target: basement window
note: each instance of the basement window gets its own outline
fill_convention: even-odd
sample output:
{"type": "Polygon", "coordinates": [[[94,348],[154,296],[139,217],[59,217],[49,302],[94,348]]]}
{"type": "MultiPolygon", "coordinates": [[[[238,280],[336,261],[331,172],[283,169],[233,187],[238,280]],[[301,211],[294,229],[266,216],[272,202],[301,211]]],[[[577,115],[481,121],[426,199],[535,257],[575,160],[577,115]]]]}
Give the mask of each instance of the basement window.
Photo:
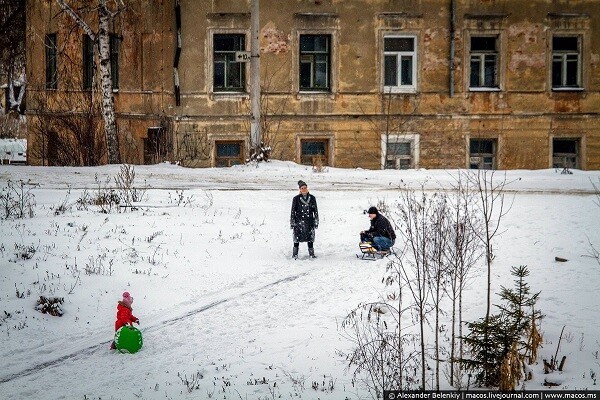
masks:
{"type": "Polygon", "coordinates": [[[386,155],[384,169],[408,169],[412,168],[413,163],[412,148],[412,143],[409,141],[403,141],[399,142],[388,142],[386,149],[386,155]]]}
{"type": "Polygon", "coordinates": [[[470,142],[469,165],[470,169],[482,169],[491,170],[496,169],[497,140],[493,139],[471,139],[470,142]]]}
{"type": "Polygon", "coordinates": [[[328,165],[328,149],[329,141],[326,139],[308,139],[301,141],[301,164],[305,165],[318,166],[323,166],[328,165]]]}
{"type": "Polygon", "coordinates": [[[216,147],[216,151],[215,166],[218,167],[230,167],[230,166],[243,164],[242,141],[219,141],[215,143],[216,147]]]}
{"type": "Polygon", "coordinates": [[[553,141],[552,151],[553,149],[552,160],[553,168],[557,168],[578,169],[580,165],[580,158],[579,153],[580,143],[579,139],[555,138],[553,141]]]}

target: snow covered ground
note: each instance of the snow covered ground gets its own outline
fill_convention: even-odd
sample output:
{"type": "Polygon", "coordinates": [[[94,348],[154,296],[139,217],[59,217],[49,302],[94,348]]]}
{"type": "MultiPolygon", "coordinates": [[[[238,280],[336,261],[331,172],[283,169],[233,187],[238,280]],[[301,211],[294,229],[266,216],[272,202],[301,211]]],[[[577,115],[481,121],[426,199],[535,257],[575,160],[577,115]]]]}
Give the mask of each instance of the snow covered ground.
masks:
{"type": "MultiPolygon", "coordinates": [[[[34,218],[0,220],[0,361],[0,397],[8,399],[266,399],[276,398],[339,399],[370,398],[369,394],[353,383],[339,352],[351,347],[339,327],[346,314],[361,302],[377,300],[386,289],[381,282],[387,260],[371,262],[356,259],[358,232],[370,224],[362,210],[381,201],[393,204],[402,185],[438,191],[451,186],[457,171],[427,170],[395,171],[348,170],[331,168],[319,173],[293,163],[274,161],[267,164],[219,169],[186,169],[168,164],[135,167],[137,187],[148,185],[143,205],[135,211],[100,213],[96,207],[78,211],[76,203],[86,189],[91,194],[119,173],[119,166],[77,168],[0,166],[0,188],[6,188],[7,181],[30,180],[36,205],[34,218]],[[308,259],[305,244],[301,244],[299,261],[290,260],[292,245],[288,212],[300,178],[308,183],[309,191],[317,197],[321,220],[315,245],[317,259],[308,259]],[[140,318],[145,347],[133,356],[108,350],[114,331],[115,307],[125,289],[134,296],[133,313],[140,318]],[[39,313],[34,308],[39,296],[64,297],[62,318],[39,313]],[[30,260],[18,255],[30,250],[30,260]]],[[[528,390],[545,390],[541,359],[555,355],[561,330],[565,327],[558,354],[568,356],[563,372],[552,377],[563,384],[557,389],[596,389],[596,374],[600,373],[600,340],[598,294],[600,287],[600,265],[591,255],[593,245],[600,249],[600,207],[591,182],[598,183],[600,172],[573,171],[570,175],[553,170],[507,172],[508,190],[515,204],[502,222],[504,232],[494,242],[493,292],[498,293],[501,285],[512,287],[511,266],[527,265],[531,273],[528,281],[533,291],[541,291],[539,307],[546,316],[542,323],[544,343],[532,380],[523,385],[528,390]],[[563,263],[555,262],[556,255],[569,260],[563,263]]],[[[485,272],[481,264],[466,294],[465,320],[474,320],[485,316],[485,272]]]]}

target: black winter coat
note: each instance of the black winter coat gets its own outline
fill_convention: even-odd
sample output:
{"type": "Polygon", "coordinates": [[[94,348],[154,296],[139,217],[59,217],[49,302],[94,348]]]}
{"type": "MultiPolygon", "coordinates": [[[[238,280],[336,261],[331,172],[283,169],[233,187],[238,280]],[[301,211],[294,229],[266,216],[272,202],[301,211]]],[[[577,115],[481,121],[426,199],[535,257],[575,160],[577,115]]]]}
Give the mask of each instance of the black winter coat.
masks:
{"type": "Polygon", "coordinates": [[[293,229],[293,240],[295,243],[302,242],[314,242],[315,236],[315,229],[319,223],[317,202],[315,196],[308,193],[305,197],[300,194],[294,197],[292,203],[290,220],[290,224],[293,229]]]}
{"type": "Polygon", "coordinates": [[[371,237],[381,236],[386,237],[394,241],[395,241],[396,237],[395,233],[392,226],[387,218],[382,215],[378,213],[375,218],[371,220],[370,228],[367,232],[373,236],[371,237]]]}

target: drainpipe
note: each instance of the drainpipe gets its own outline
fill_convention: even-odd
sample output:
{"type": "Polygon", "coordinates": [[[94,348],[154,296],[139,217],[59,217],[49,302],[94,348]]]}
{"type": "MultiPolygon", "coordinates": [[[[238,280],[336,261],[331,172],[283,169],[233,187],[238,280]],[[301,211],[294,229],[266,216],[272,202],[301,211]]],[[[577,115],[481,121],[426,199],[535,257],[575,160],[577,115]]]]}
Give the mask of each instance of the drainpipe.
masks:
{"type": "Polygon", "coordinates": [[[449,97],[452,98],[454,94],[454,70],[455,48],[455,42],[454,38],[455,34],[455,0],[450,0],[450,43],[449,66],[449,97]]]}
{"type": "Polygon", "coordinates": [[[175,0],[175,11],[176,33],[176,38],[177,42],[176,47],[173,67],[174,79],[174,90],[176,106],[180,106],[181,102],[180,95],[180,88],[179,73],[178,68],[182,49],[181,26],[181,13],[180,0],[175,0]]]}

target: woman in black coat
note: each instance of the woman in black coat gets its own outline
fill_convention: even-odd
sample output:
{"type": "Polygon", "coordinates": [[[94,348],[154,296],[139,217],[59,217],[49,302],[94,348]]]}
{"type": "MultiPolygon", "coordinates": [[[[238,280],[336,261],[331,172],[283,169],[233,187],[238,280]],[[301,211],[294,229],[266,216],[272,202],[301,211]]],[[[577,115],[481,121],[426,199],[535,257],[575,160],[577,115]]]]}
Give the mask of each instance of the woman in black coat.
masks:
{"type": "Polygon", "coordinates": [[[319,221],[317,203],[315,196],[311,195],[308,191],[307,184],[301,180],[298,183],[300,193],[293,198],[291,210],[290,223],[293,234],[293,240],[294,244],[293,251],[293,258],[297,260],[300,242],[308,242],[308,249],[310,257],[315,258],[313,245],[315,237],[315,230],[318,226],[319,221]]]}

